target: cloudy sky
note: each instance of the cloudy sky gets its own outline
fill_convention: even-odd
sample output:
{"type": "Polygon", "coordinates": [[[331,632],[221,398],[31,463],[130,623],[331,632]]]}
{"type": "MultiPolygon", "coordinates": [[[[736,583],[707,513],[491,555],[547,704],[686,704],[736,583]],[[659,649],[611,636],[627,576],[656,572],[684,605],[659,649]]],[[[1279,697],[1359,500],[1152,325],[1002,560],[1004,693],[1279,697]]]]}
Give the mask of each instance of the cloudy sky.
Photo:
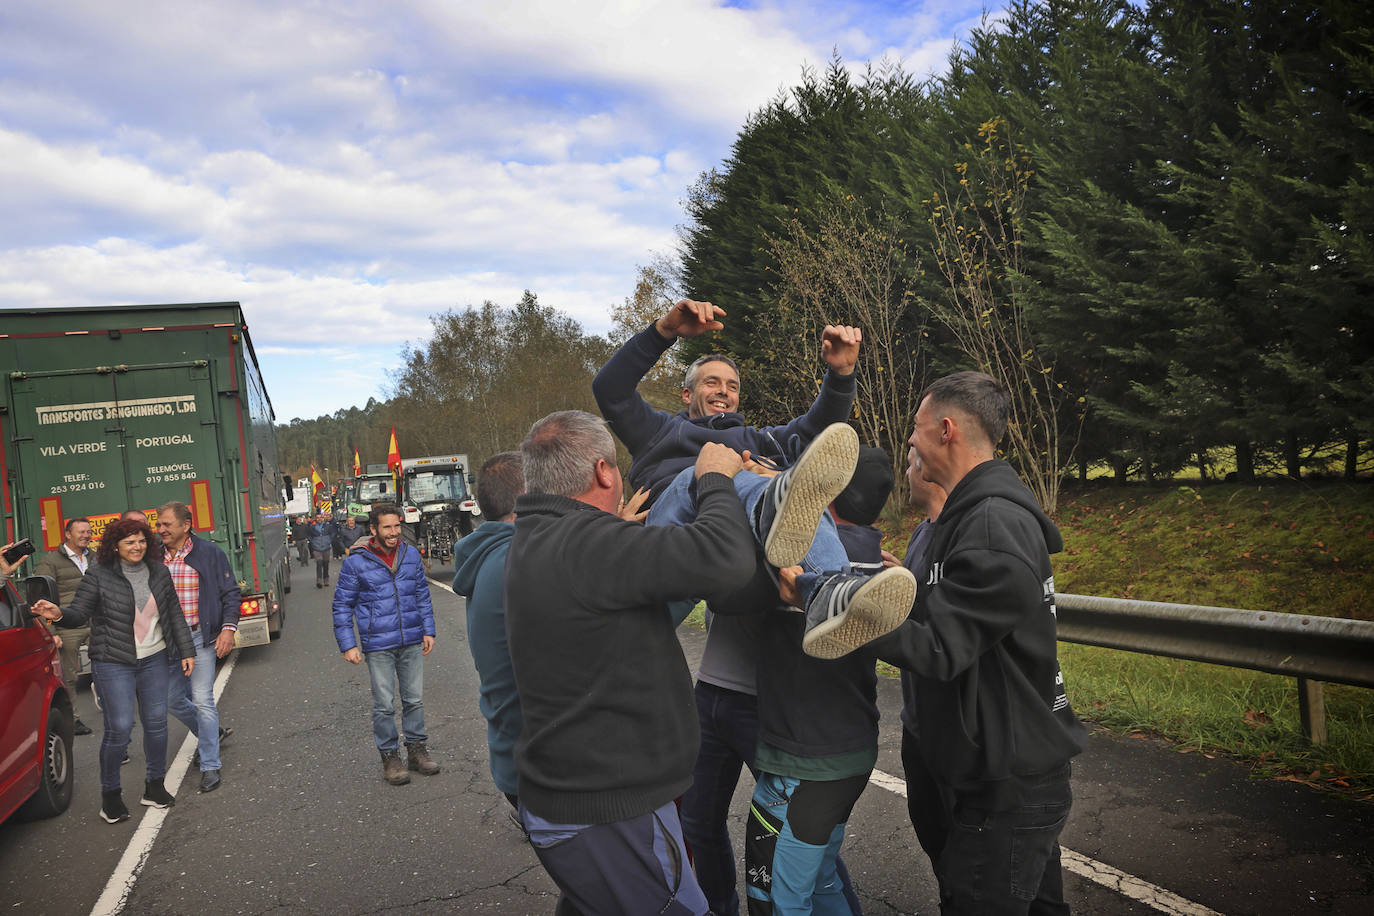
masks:
{"type": "Polygon", "coordinates": [[[526,288],[597,334],[609,328],[609,308],[632,292],[636,266],[674,247],[685,188],[724,157],[746,116],[836,52],[853,68],[885,57],[918,74],[940,69],[953,45],[977,25],[986,7],[975,0],[843,3],[838,0],[330,0],[222,0],[213,4],[135,0],[3,0],[0,11],[0,308],[234,300],[242,301],[279,420],[320,415],[386,394],[403,345],[427,339],[430,315],[488,301],[511,306],[526,288]]]}

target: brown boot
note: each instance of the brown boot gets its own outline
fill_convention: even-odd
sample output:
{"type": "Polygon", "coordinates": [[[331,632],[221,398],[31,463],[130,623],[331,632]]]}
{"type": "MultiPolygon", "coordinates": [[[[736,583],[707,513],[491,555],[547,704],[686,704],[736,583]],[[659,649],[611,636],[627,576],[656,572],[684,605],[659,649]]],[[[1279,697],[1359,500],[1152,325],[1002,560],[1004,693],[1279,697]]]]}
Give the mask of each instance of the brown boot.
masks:
{"type": "Polygon", "coordinates": [[[405,766],[400,758],[398,750],[381,753],[385,781],[393,785],[404,785],[409,783],[410,777],[405,766]]]}
{"type": "Polygon", "coordinates": [[[406,745],[408,757],[408,770],[417,771],[423,775],[434,775],[440,771],[439,765],[428,755],[425,743],[419,742],[406,745]]]}

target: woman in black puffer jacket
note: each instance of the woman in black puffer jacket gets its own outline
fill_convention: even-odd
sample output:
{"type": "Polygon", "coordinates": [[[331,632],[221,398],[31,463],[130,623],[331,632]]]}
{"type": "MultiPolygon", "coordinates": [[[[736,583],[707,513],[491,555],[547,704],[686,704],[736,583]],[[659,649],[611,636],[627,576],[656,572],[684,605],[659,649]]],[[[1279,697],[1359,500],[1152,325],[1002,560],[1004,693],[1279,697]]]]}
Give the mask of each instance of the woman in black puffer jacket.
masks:
{"type": "Polygon", "coordinates": [[[194,665],[195,649],[170,574],[163,562],[161,545],[145,522],[127,518],[105,527],[97,555],[66,609],[34,606],[35,611],[65,627],[91,626],[89,649],[94,682],[103,704],[104,728],[99,754],[102,795],[101,817],[111,824],[130,818],[121,796],[120,769],[132,730],[136,702],[143,730],[147,772],[142,804],[164,809],[175,802],[163,785],[166,767],[168,677],[168,657],[181,659],[181,671],[188,677],[194,665]]]}

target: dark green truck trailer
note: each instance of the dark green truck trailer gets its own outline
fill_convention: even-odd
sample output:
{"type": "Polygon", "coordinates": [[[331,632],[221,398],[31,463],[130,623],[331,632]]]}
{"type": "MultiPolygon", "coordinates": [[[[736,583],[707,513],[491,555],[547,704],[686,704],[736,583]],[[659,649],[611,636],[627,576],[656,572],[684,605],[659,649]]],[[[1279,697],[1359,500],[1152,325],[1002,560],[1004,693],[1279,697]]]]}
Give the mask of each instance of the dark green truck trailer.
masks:
{"type": "Polygon", "coordinates": [[[168,501],[182,501],[192,508],[194,533],[219,545],[229,558],[242,590],[239,646],[263,645],[280,632],[284,619],[284,595],[290,589],[283,488],[271,408],[239,303],[0,310],[0,476],[5,542],[29,536],[40,550],[59,547],[67,518],[88,517],[97,539],[105,526],[131,507],[149,513],[168,501]]]}

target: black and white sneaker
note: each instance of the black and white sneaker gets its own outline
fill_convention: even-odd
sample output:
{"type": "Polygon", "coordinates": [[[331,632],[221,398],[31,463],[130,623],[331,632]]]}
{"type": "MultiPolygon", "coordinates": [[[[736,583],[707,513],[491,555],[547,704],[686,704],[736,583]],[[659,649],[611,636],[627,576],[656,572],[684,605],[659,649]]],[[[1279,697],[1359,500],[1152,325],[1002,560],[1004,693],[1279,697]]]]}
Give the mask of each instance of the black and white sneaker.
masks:
{"type": "Polygon", "coordinates": [[[813,657],[825,659],[840,658],[898,627],[910,614],[915,600],[917,583],[909,569],[899,566],[887,568],[872,576],[834,575],[823,581],[808,603],[806,629],[803,639],[803,652],[813,657]]]}
{"type": "Polygon", "coordinates": [[[102,793],[102,803],[100,814],[102,819],[111,824],[129,820],[130,814],[122,799],[122,795],[120,789],[102,793]]]}
{"type": "Polygon", "coordinates": [[[845,423],[834,423],[817,435],[794,464],[769,482],[757,505],[754,526],[768,562],[778,568],[799,565],[810,549],[821,519],[830,504],[847,486],[857,464],[859,445],[857,433],[845,423]]]}
{"type": "Polygon", "coordinates": [[[165,790],[163,778],[145,782],[145,791],[141,799],[141,805],[163,809],[167,808],[175,804],[175,798],[165,790]]]}

